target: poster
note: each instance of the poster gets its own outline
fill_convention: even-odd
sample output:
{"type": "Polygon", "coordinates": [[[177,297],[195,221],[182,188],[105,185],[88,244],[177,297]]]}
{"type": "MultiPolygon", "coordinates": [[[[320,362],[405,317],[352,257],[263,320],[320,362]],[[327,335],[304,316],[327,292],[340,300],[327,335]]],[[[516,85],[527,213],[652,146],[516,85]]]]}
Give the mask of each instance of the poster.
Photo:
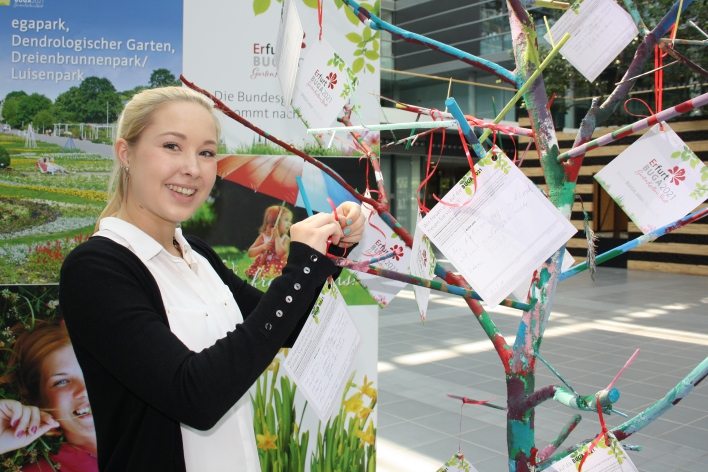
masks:
{"type": "MultiPolygon", "coordinates": [[[[184,12],[184,35],[185,43],[183,72],[186,78],[209,91],[244,118],[282,140],[300,147],[307,143],[314,144],[316,138],[306,135],[307,127],[286,103],[277,73],[275,51],[281,15],[281,1],[249,0],[245,2],[224,2],[220,0],[186,0],[184,12]],[[204,24],[209,24],[208,34],[204,34],[204,24]]],[[[334,0],[323,0],[322,36],[350,67],[359,80],[355,99],[360,108],[361,118],[365,123],[379,123],[378,98],[380,69],[379,63],[380,45],[380,33],[364,26],[342,3],[334,0]]],[[[225,141],[230,153],[263,153],[257,149],[266,143],[252,131],[230,120],[224,120],[225,141]]],[[[301,64],[318,41],[320,31],[317,15],[317,2],[294,0],[304,32],[300,60],[301,64]]],[[[351,149],[336,139],[328,155],[341,155],[351,149]]],[[[378,133],[368,133],[369,144],[376,144],[378,133]]],[[[355,125],[360,119],[355,115],[355,125]]]]}

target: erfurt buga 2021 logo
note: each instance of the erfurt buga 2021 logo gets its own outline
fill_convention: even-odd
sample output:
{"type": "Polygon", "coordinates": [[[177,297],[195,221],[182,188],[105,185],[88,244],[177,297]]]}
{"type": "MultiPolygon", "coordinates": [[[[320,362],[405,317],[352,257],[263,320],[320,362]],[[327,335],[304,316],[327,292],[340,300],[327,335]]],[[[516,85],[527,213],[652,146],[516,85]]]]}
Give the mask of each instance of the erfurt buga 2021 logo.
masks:
{"type": "Polygon", "coordinates": [[[685,170],[677,166],[666,169],[653,158],[643,168],[635,171],[635,174],[642,178],[649,187],[664,203],[674,199],[677,195],[674,186],[679,186],[682,181],[685,180],[685,170]]]}
{"type": "Polygon", "coordinates": [[[314,93],[317,98],[325,107],[329,105],[333,98],[329,91],[334,89],[334,85],[337,84],[337,74],[334,72],[330,72],[327,76],[318,69],[317,69],[310,80],[306,84],[314,93]]]}

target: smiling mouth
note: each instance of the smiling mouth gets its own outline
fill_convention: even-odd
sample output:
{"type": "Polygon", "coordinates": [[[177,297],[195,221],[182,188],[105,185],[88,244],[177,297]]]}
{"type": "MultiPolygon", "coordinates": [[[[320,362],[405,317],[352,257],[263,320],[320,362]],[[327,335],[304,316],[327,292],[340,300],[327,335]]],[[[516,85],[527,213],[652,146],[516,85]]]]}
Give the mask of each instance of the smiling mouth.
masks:
{"type": "Polygon", "coordinates": [[[184,188],[179,186],[169,184],[165,186],[171,190],[186,196],[190,196],[194,194],[197,190],[195,189],[184,188]]]}
{"type": "Polygon", "coordinates": [[[73,414],[79,417],[80,417],[91,414],[92,412],[90,407],[91,406],[79,409],[73,411],[73,414]]]}

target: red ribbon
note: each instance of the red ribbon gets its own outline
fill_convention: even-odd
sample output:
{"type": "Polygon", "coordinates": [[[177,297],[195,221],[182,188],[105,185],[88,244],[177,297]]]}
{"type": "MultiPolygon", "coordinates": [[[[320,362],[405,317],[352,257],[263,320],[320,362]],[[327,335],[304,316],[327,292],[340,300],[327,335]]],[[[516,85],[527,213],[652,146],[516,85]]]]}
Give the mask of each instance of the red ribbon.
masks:
{"type": "Polygon", "coordinates": [[[583,464],[596,445],[598,444],[600,440],[604,437],[606,441],[606,445],[609,447],[611,443],[610,439],[607,435],[608,431],[606,426],[602,412],[602,407],[600,403],[600,393],[598,393],[596,399],[597,405],[597,409],[599,416],[601,427],[601,434],[597,436],[583,456],[578,466],[578,472],[581,472],[583,464]]]}
{"type": "Polygon", "coordinates": [[[320,42],[322,40],[323,22],[323,4],[322,0],[318,0],[317,5],[318,14],[319,34],[319,38],[320,42]]]}
{"type": "MultiPolygon", "coordinates": [[[[653,122],[658,123],[659,121],[651,107],[643,100],[639,98],[634,97],[627,99],[624,103],[624,109],[628,115],[642,118],[646,118],[650,116],[654,118],[653,122]],[[651,114],[652,115],[641,115],[630,112],[627,108],[627,104],[632,100],[636,100],[640,102],[645,105],[651,114]]],[[[661,131],[665,131],[664,130],[663,122],[660,126],[661,131]]]]}

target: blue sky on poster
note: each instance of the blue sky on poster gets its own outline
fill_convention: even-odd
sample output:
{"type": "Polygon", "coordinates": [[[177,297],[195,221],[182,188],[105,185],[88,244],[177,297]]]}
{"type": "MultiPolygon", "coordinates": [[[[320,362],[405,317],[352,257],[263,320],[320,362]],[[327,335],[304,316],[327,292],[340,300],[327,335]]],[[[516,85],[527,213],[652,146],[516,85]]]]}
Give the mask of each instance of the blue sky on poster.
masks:
{"type": "Polygon", "coordinates": [[[131,89],[139,85],[147,85],[153,69],[166,68],[177,76],[181,73],[182,55],[182,2],[125,0],[118,2],[102,0],[85,1],[77,0],[12,0],[0,3],[0,99],[12,90],[23,90],[28,93],[42,93],[53,100],[71,87],[80,85],[82,79],[92,76],[109,78],[118,91],[131,89]],[[91,44],[100,48],[90,48],[91,44]]]}

